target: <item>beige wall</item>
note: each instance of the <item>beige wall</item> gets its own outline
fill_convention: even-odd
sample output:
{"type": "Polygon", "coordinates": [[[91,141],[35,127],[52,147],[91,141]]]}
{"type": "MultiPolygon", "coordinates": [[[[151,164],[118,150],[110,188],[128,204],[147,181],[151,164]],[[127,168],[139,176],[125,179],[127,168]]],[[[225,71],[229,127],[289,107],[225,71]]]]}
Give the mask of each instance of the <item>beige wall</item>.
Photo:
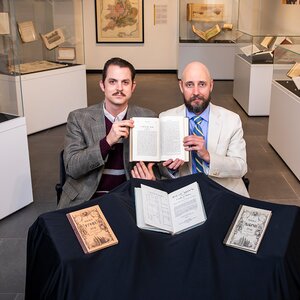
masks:
{"type": "Polygon", "coordinates": [[[144,44],[96,44],[95,17],[95,0],[85,0],[83,8],[84,10],[84,30],[85,52],[85,62],[88,69],[102,69],[106,60],[114,56],[119,56],[128,60],[133,63],[136,69],[153,70],[157,69],[162,70],[177,69],[177,53],[178,35],[177,16],[178,5],[176,0],[144,0],[144,44]],[[154,4],[167,4],[168,8],[168,23],[154,26],[154,4]]]}

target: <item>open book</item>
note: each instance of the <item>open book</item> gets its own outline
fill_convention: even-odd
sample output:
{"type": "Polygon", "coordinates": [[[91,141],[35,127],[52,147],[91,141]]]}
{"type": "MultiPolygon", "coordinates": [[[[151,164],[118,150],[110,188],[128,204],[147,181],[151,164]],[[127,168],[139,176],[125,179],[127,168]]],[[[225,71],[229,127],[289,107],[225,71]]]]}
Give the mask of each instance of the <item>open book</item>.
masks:
{"type": "Polygon", "coordinates": [[[197,182],[195,182],[168,194],[167,192],[141,184],[141,188],[135,188],[135,198],[137,227],[148,230],[177,234],[200,225],[206,221],[206,215],[199,187],[197,182]]]}
{"type": "Polygon", "coordinates": [[[184,150],[183,143],[183,138],[189,134],[189,127],[188,118],[177,116],[167,116],[163,117],[157,118],[136,117],[132,118],[134,121],[134,128],[130,128],[130,161],[165,161],[169,159],[174,159],[178,158],[188,162],[189,158],[189,152],[184,150]]]}
{"type": "Polygon", "coordinates": [[[261,209],[244,205],[240,205],[240,206],[229,229],[227,234],[224,240],[224,244],[228,246],[251,252],[257,253],[258,249],[263,237],[267,227],[272,214],[270,210],[261,209]]]}
{"type": "Polygon", "coordinates": [[[218,24],[217,24],[212,27],[204,31],[198,29],[193,25],[192,24],[192,29],[195,34],[205,41],[207,41],[213,37],[217,35],[221,32],[221,30],[218,24]]]}
{"type": "Polygon", "coordinates": [[[300,75],[300,63],[295,63],[292,67],[287,73],[287,76],[291,78],[295,77],[299,77],[300,75]]]}

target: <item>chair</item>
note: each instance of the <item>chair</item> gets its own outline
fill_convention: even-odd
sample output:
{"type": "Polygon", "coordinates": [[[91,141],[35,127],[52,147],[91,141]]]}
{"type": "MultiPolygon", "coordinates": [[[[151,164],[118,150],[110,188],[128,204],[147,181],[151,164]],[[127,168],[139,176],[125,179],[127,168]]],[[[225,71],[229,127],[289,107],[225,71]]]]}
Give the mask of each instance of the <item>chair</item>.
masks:
{"type": "Polygon", "coordinates": [[[62,192],[62,189],[64,184],[66,180],[66,174],[64,162],[63,156],[64,150],[61,150],[59,156],[59,183],[56,184],[55,187],[56,192],[57,196],[57,204],[59,203],[62,192]]]}
{"type": "Polygon", "coordinates": [[[244,176],[243,175],[242,179],[246,187],[247,191],[249,191],[249,188],[250,182],[249,178],[248,178],[244,176]]]}

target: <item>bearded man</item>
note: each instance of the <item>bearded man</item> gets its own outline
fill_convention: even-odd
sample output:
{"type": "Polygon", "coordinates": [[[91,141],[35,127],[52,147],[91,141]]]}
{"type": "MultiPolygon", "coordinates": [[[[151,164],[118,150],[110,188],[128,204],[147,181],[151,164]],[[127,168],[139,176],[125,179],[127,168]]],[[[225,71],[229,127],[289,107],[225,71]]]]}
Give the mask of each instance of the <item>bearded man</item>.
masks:
{"type": "Polygon", "coordinates": [[[211,103],[211,95],[213,88],[213,80],[207,67],[203,64],[199,62],[192,62],[186,66],[183,71],[179,86],[184,98],[184,104],[180,106],[161,113],[160,116],[184,116],[188,118],[190,126],[189,135],[184,138],[183,143],[186,151],[190,151],[190,159],[188,163],[178,159],[173,160],[169,159],[162,164],[161,172],[168,178],[173,178],[199,172],[204,173],[218,183],[230,190],[239,194],[249,197],[248,193],[242,178],[247,173],[246,150],[246,145],[243,135],[242,123],[239,115],[224,108],[211,103]]]}

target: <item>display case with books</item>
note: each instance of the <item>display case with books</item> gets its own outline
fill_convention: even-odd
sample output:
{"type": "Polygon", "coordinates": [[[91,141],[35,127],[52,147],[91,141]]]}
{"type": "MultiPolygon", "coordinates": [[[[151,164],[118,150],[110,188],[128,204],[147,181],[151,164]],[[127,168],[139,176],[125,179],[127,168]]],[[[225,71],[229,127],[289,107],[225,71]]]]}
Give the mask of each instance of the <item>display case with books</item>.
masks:
{"type": "Polygon", "coordinates": [[[24,115],[27,120],[27,130],[29,134],[55,126],[66,122],[68,113],[77,108],[86,106],[86,83],[84,59],[82,1],[64,0],[41,0],[37,1],[33,0],[0,0],[0,61],[1,87],[5,86],[4,91],[11,85],[17,97],[14,105],[8,97],[1,101],[1,106],[8,107],[15,115],[24,115]],[[72,89],[67,90],[64,83],[67,79],[72,89]]]}
{"type": "Polygon", "coordinates": [[[233,79],[233,70],[235,47],[234,41],[236,40],[238,16],[238,0],[222,0],[217,2],[212,0],[179,0],[179,64],[178,77],[180,78],[183,69],[186,64],[193,60],[199,60],[208,65],[214,79],[233,79]]]}
{"type": "Polygon", "coordinates": [[[242,107],[249,116],[268,116],[270,108],[271,86],[273,75],[274,52],[278,47],[286,45],[293,45],[300,42],[300,36],[282,35],[256,35],[250,34],[240,31],[239,35],[236,41],[236,50],[235,61],[234,80],[233,95],[235,99],[242,107]]]}
{"type": "Polygon", "coordinates": [[[268,141],[289,167],[296,177],[300,180],[300,142],[298,138],[300,127],[299,123],[300,109],[300,43],[297,44],[281,45],[276,48],[274,52],[273,77],[271,88],[271,93],[270,110],[268,132],[268,141]]]}

